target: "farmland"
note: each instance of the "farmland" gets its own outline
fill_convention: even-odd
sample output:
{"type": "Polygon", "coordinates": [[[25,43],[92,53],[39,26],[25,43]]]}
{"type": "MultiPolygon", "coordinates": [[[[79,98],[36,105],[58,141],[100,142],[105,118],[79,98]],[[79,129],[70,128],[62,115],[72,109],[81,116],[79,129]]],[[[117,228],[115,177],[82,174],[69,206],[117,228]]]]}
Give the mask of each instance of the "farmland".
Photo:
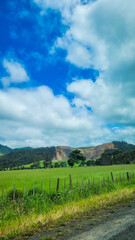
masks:
{"type": "Polygon", "coordinates": [[[112,166],[85,167],[42,169],[7,171],[0,172],[0,190],[1,188],[0,205],[1,214],[0,217],[0,239],[16,238],[17,240],[19,234],[24,234],[26,230],[28,234],[33,234],[33,231],[37,231],[45,224],[55,224],[56,218],[58,221],[62,218],[66,221],[74,216],[74,213],[80,214],[78,212],[86,211],[90,208],[96,208],[97,209],[103,207],[103,201],[105,205],[123,201],[131,197],[134,191],[135,177],[134,173],[135,165],[114,165],[112,166]],[[60,180],[59,189],[56,190],[58,177],[60,180]],[[113,172],[115,182],[112,181],[110,172],[113,172]],[[72,187],[70,186],[69,175],[71,175],[72,181],[72,187]],[[129,172],[129,180],[127,180],[127,172],[129,172]],[[24,186],[25,184],[25,190],[24,192],[24,186]],[[41,186],[41,181],[42,183],[42,189],[41,186]]]}
{"type": "MultiPolygon", "coordinates": [[[[135,170],[135,166],[134,164],[132,165],[121,165],[105,166],[85,167],[81,167],[69,168],[71,167],[64,168],[42,169],[25,170],[7,171],[0,172],[0,188],[1,190],[4,184],[5,191],[7,191],[13,189],[13,185],[15,184],[16,185],[16,189],[18,189],[22,190],[23,188],[23,184],[25,184],[26,190],[28,190],[32,187],[34,182],[39,189],[42,181],[45,189],[47,192],[49,189],[49,182],[51,179],[51,184],[52,190],[56,190],[56,184],[58,176],[60,179],[60,188],[62,189],[64,185],[64,179],[66,179],[68,185],[69,179],[69,175],[73,176],[72,177],[73,184],[76,184],[77,179],[81,181],[83,179],[87,180],[86,179],[90,178],[92,181],[94,177],[97,181],[99,178],[108,177],[112,171],[114,175],[115,176],[120,173],[125,173],[128,171],[130,172],[135,170]]],[[[2,191],[0,191],[1,195],[2,191]]]]}

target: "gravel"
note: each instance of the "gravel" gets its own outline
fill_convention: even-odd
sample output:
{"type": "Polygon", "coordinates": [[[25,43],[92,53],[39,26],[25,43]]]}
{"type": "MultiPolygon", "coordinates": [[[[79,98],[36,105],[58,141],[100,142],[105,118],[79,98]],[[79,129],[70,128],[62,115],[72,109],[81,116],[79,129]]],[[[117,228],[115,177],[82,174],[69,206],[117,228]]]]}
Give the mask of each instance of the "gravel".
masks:
{"type": "Polygon", "coordinates": [[[122,207],[118,209],[113,213],[108,216],[104,219],[96,222],[98,223],[93,226],[95,227],[90,227],[89,230],[85,231],[80,234],[77,234],[66,239],[75,240],[135,240],[135,203],[134,201],[131,205],[127,206],[122,208],[122,207]]]}
{"type": "Polygon", "coordinates": [[[114,207],[109,209],[103,209],[92,215],[84,216],[84,218],[78,219],[71,222],[66,225],[59,227],[61,228],[56,228],[51,231],[47,232],[42,232],[38,233],[33,236],[30,237],[29,240],[41,240],[39,239],[48,240],[83,240],[135,240],[135,200],[133,200],[133,201],[118,207],[114,207]]]}

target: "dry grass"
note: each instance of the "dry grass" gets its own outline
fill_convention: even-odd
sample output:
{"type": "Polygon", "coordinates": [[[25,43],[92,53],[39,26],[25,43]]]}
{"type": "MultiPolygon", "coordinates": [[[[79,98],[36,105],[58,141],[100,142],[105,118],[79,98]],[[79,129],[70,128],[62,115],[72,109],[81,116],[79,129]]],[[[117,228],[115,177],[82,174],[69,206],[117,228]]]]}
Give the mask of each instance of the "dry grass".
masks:
{"type": "Polygon", "coordinates": [[[26,231],[28,235],[29,234],[34,234],[34,232],[38,231],[42,231],[43,228],[46,229],[52,226],[55,226],[60,221],[66,222],[71,220],[71,219],[80,217],[83,213],[89,212],[89,214],[93,212],[103,208],[107,208],[118,203],[126,201],[132,198],[135,192],[135,187],[129,187],[131,188],[126,188],[122,190],[118,190],[107,194],[103,194],[99,196],[96,196],[74,202],[67,203],[67,204],[54,207],[53,210],[46,214],[42,214],[38,215],[31,212],[27,217],[20,218],[20,220],[15,221],[11,222],[6,226],[2,229],[0,229],[0,239],[8,239],[8,238],[17,236],[20,234],[25,234],[26,231]]]}

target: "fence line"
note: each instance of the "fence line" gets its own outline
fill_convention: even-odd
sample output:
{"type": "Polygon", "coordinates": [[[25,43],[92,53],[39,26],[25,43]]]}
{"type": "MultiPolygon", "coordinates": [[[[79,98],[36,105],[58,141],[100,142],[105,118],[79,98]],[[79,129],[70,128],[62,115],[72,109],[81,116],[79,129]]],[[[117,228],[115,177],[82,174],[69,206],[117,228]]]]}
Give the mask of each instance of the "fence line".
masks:
{"type": "MultiPolygon", "coordinates": [[[[79,185],[83,191],[84,191],[86,187],[90,188],[93,184],[93,186],[98,183],[99,186],[105,187],[107,184],[114,183],[118,184],[116,183],[127,182],[125,181],[130,182],[130,180],[135,179],[135,173],[133,172],[128,172],[121,174],[121,173],[114,175],[116,176],[114,179],[114,176],[112,172],[110,173],[110,177],[108,175],[107,178],[103,177],[102,180],[101,180],[100,176],[99,179],[95,178],[97,179],[93,178],[91,181],[89,177],[86,182],[84,179],[85,178],[82,178],[82,182],[80,184],[78,179],[77,179],[75,184],[73,185],[72,178],[71,174],[70,176],[69,174],[69,183],[68,185],[70,189],[73,189],[73,186],[76,188],[79,189],[79,185]],[[111,179],[109,178],[111,177],[111,179]]],[[[13,188],[13,193],[12,197],[14,201],[15,200],[17,191],[16,186],[14,183],[13,188]]],[[[57,193],[60,189],[60,178],[57,178],[56,187],[56,191],[57,193]]],[[[32,193],[33,197],[36,193],[36,184],[35,182],[33,184],[32,193]]],[[[2,188],[2,199],[4,199],[6,194],[4,193],[6,193],[5,189],[5,185],[3,185],[2,188]]],[[[24,198],[26,194],[26,187],[24,183],[23,185],[23,189],[22,194],[24,198]]],[[[52,182],[53,181],[49,180],[49,192],[53,191],[52,190],[52,182]]],[[[67,188],[67,183],[65,178],[64,180],[64,185],[63,187],[65,191],[67,188]]],[[[41,189],[40,193],[43,194],[43,181],[41,181],[41,189]]]]}

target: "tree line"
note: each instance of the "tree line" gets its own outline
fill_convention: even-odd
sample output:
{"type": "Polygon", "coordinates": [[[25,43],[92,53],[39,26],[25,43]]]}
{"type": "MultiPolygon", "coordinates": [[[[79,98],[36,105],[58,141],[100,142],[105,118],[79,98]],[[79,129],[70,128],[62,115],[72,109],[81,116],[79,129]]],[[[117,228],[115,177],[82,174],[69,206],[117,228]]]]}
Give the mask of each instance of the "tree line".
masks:
{"type": "Polygon", "coordinates": [[[48,167],[53,158],[54,157],[56,156],[56,152],[55,147],[44,147],[46,148],[28,149],[21,149],[14,151],[11,152],[7,154],[0,156],[0,170],[5,170],[9,169],[18,168],[21,166],[31,164],[33,163],[36,167],[36,164],[38,167],[38,162],[42,161],[46,163],[44,164],[48,167]]]}
{"type": "Polygon", "coordinates": [[[32,169],[39,168],[51,168],[65,167],[69,166],[72,167],[76,165],[79,166],[102,166],[118,164],[126,164],[135,163],[135,150],[133,151],[129,151],[125,152],[121,150],[117,149],[111,149],[107,150],[98,158],[94,160],[86,160],[86,158],[82,153],[81,151],[77,149],[69,153],[68,160],[67,162],[61,161],[59,164],[58,162],[52,163],[53,158],[56,153],[55,147],[46,148],[41,148],[35,151],[31,150],[18,150],[15,152],[16,156],[16,158],[12,157],[12,152],[7,155],[0,157],[0,170],[2,170],[29,169],[24,166],[24,161],[26,165],[27,164],[32,164],[28,167],[32,169]],[[41,167],[40,162],[41,161],[43,162],[43,166],[41,167]]]}

